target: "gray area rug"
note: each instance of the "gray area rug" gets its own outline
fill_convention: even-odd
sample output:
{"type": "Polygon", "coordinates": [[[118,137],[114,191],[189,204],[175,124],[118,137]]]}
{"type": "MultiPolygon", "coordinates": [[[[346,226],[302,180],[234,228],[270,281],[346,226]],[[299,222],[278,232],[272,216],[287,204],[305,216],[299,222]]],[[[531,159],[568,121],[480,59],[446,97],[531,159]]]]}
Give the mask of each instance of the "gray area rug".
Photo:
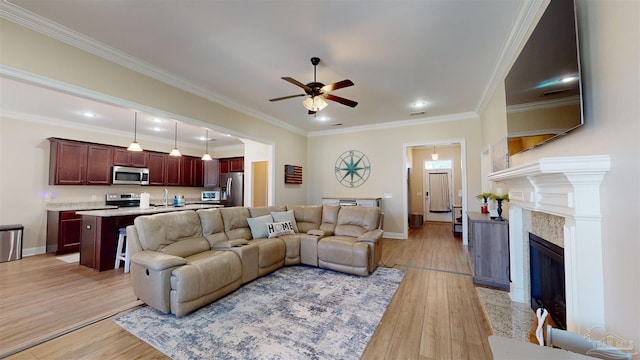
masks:
{"type": "Polygon", "coordinates": [[[356,359],[360,358],[404,276],[404,271],[387,268],[379,268],[368,277],[355,276],[307,266],[286,267],[243,286],[235,292],[182,318],[163,314],[149,307],[142,308],[114,319],[117,324],[173,359],[356,359]]]}

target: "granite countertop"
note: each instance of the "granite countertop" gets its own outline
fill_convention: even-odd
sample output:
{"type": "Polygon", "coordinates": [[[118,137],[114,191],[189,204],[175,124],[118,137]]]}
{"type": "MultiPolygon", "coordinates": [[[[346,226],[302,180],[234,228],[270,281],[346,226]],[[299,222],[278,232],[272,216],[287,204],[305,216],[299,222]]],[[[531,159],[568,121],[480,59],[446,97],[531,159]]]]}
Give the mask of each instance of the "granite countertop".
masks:
{"type": "Polygon", "coordinates": [[[143,209],[136,207],[112,208],[111,209],[99,210],[77,211],[76,215],[83,215],[101,217],[114,217],[119,216],[142,215],[187,210],[193,210],[224,207],[222,205],[210,204],[189,204],[180,207],[168,206],[155,206],[147,209],[143,209]]]}
{"type": "Polygon", "coordinates": [[[345,196],[341,197],[337,196],[323,196],[322,199],[338,199],[357,200],[377,200],[382,198],[380,197],[353,197],[345,196]]]}
{"type": "Polygon", "coordinates": [[[117,206],[105,205],[104,201],[100,202],[80,202],[58,203],[50,203],[46,205],[46,211],[77,211],[88,210],[111,209],[117,209],[117,206]]]}

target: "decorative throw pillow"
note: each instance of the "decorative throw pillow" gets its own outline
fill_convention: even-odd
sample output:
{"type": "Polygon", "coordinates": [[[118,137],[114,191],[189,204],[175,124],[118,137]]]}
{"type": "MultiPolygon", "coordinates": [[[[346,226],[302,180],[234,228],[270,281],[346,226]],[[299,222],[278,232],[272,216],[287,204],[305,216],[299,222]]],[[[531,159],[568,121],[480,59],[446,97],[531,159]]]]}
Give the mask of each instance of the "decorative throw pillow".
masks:
{"type": "Polygon", "coordinates": [[[266,228],[268,233],[268,237],[271,238],[286,234],[294,234],[293,226],[290,221],[286,221],[282,222],[278,222],[270,223],[266,224],[266,228]]]}
{"type": "Polygon", "coordinates": [[[280,212],[271,212],[271,216],[273,217],[273,221],[275,222],[279,222],[290,221],[292,225],[294,233],[299,233],[293,210],[288,210],[290,211],[280,212]]]}
{"type": "Polygon", "coordinates": [[[267,228],[266,224],[271,223],[274,221],[271,215],[265,215],[259,217],[251,218],[247,218],[248,223],[252,234],[252,239],[266,238],[268,237],[267,228]]]}

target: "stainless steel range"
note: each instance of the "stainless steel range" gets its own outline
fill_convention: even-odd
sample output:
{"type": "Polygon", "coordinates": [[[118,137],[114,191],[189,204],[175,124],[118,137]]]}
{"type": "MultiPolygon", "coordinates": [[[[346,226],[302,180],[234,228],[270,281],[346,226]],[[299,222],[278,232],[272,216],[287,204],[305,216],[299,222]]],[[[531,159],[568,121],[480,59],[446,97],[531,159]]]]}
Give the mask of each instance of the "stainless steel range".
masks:
{"type": "Polygon", "coordinates": [[[122,193],[120,194],[106,194],[105,204],[110,206],[127,207],[140,207],[140,194],[136,193],[122,193]]]}

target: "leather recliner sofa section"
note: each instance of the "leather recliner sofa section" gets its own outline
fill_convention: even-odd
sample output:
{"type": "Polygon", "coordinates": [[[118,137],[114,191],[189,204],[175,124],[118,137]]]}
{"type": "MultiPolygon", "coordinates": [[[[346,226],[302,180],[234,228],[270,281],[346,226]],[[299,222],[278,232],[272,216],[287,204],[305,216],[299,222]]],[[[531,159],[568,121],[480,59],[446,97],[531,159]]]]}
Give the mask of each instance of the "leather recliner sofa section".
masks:
{"type": "Polygon", "coordinates": [[[234,291],[243,284],[270,273],[286,265],[305,264],[362,276],[368,275],[376,269],[381,256],[381,246],[377,243],[384,233],[380,228],[382,215],[377,208],[330,205],[290,205],[288,206],[236,207],[165,213],[137,217],[132,225],[127,227],[127,245],[130,253],[132,285],[135,295],[149,306],[165,313],[172,313],[179,317],[208,304],[234,291]],[[270,238],[255,231],[263,227],[257,220],[272,219],[280,220],[290,219],[295,232],[284,233],[270,238]]]}

